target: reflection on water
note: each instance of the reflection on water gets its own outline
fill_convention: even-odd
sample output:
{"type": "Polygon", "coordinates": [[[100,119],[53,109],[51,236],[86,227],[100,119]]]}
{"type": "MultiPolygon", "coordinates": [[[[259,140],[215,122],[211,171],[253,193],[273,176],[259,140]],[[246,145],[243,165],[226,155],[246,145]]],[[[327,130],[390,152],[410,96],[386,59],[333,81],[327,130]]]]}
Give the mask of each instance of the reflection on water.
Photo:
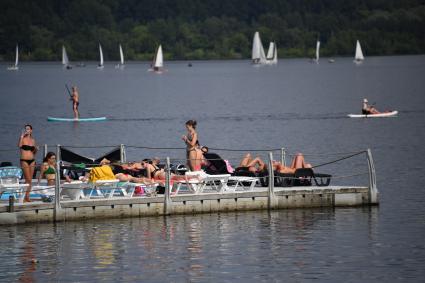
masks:
{"type": "Polygon", "coordinates": [[[0,279],[5,280],[16,275],[23,282],[41,281],[46,279],[50,281],[78,281],[82,282],[99,281],[106,278],[110,281],[146,280],[151,281],[200,281],[221,280],[251,281],[264,280],[299,280],[315,278],[324,279],[344,279],[347,275],[340,274],[335,276],[335,272],[349,271],[367,256],[385,265],[379,255],[372,252],[377,246],[376,232],[378,208],[289,210],[268,212],[227,213],[206,215],[144,218],[61,223],[56,225],[46,224],[2,228],[0,236],[3,240],[1,247],[1,258],[0,279]]]}

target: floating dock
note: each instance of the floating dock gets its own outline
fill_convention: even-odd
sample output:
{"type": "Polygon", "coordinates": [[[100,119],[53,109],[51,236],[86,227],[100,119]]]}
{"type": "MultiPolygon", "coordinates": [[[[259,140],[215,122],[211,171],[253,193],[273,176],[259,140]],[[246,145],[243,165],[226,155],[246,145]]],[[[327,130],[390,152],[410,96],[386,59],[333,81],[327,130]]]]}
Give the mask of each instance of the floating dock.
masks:
{"type": "Polygon", "coordinates": [[[181,194],[173,196],[162,195],[153,197],[117,197],[106,199],[68,200],[60,202],[60,206],[55,208],[55,203],[47,203],[39,202],[9,205],[0,206],[0,224],[43,223],[61,221],[71,221],[102,218],[116,218],[173,215],[178,214],[187,214],[210,213],[234,211],[261,210],[300,208],[354,206],[374,205],[378,203],[376,196],[371,195],[370,187],[337,186],[319,187],[311,186],[306,187],[274,188],[273,195],[268,188],[256,188],[252,191],[196,194],[181,194]]]}

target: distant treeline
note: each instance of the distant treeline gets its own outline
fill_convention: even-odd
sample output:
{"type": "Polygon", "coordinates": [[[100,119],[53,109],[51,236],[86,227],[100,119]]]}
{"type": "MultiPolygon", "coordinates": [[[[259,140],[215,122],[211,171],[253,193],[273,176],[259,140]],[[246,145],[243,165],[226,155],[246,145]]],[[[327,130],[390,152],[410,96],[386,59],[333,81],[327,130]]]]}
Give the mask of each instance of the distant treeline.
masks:
{"type": "Polygon", "coordinates": [[[126,59],[133,60],[150,60],[158,44],[162,43],[165,59],[217,59],[250,58],[252,38],[255,31],[259,30],[265,49],[270,41],[276,41],[280,57],[313,57],[316,39],[321,39],[321,56],[353,55],[356,39],[360,39],[365,55],[419,54],[425,52],[425,0],[211,0],[36,0],[0,0],[0,60],[13,60],[15,43],[19,43],[22,60],[59,60],[61,55],[61,46],[65,44],[71,61],[98,60],[98,43],[102,44],[106,60],[119,60],[118,43],[122,44],[126,59]]]}

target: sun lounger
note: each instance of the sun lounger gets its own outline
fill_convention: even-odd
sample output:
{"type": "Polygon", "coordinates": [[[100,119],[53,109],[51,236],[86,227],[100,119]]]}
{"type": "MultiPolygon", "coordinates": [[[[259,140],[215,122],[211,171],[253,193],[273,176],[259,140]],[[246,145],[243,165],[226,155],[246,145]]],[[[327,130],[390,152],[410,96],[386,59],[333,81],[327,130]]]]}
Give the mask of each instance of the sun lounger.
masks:
{"type": "Polygon", "coordinates": [[[139,183],[125,182],[126,183],[118,186],[127,188],[127,196],[129,197],[133,197],[135,193],[135,191],[137,187],[141,187],[144,191],[144,195],[155,195],[156,193],[156,188],[157,188],[159,184],[158,183],[148,184],[139,183]]]}
{"type": "Polygon", "coordinates": [[[85,191],[89,186],[87,182],[77,181],[73,181],[71,182],[66,182],[61,185],[61,197],[67,197],[73,200],[83,199],[87,197],[84,193],[84,189],[85,191]]]}
{"type": "Polygon", "coordinates": [[[252,191],[256,185],[259,180],[257,177],[239,176],[232,176],[228,178],[227,191],[241,191],[239,190],[246,191],[252,191]]]}
{"type": "Polygon", "coordinates": [[[0,195],[6,192],[12,195],[21,203],[23,202],[24,194],[24,190],[29,184],[24,184],[19,181],[22,176],[22,169],[14,166],[10,166],[8,167],[0,167],[0,195]]]}
{"type": "MultiPolygon", "coordinates": [[[[94,197],[93,193],[96,193],[96,196],[108,198],[114,197],[113,196],[118,187],[119,180],[117,179],[113,179],[111,180],[98,180],[92,183],[89,183],[90,187],[90,191],[88,196],[89,198],[94,197]]],[[[123,192],[125,196],[127,194],[125,190],[121,188],[120,187],[121,192],[123,192]]]]}
{"type": "Polygon", "coordinates": [[[175,181],[172,189],[172,193],[178,194],[183,185],[191,192],[195,194],[203,193],[206,190],[212,190],[216,192],[222,192],[227,190],[227,183],[231,175],[230,174],[210,175],[202,171],[196,171],[192,172],[186,172],[187,180],[175,181]]]}

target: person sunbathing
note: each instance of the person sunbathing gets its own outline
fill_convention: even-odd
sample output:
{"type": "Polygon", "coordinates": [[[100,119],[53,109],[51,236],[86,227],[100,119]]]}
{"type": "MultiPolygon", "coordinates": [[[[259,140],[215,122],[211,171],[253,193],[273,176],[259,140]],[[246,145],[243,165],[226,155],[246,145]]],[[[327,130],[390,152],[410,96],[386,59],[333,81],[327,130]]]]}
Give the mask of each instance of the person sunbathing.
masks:
{"type": "MultiPolygon", "coordinates": [[[[164,169],[160,168],[156,165],[152,164],[147,161],[143,160],[145,161],[141,161],[142,170],[143,169],[147,170],[146,171],[146,178],[150,179],[150,180],[158,182],[162,184],[165,184],[166,177],[166,173],[164,169]]],[[[200,180],[198,176],[177,175],[173,173],[170,173],[170,180],[173,181],[187,181],[190,179],[196,179],[200,180]]]]}
{"type": "Polygon", "coordinates": [[[111,179],[117,179],[122,182],[129,182],[146,184],[146,185],[155,183],[150,178],[142,177],[135,177],[125,173],[120,173],[114,174],[112,168],[108,159],[104,158],[100,163],[101,166],[92,168],[82,179],[82,181],[94,181],[97,179],[104,179],[102,180],[111,179]]]}
{"type": "Polygon", "coordinates": [[[263,171],[267,168],[266,164],[262,161],[260,157],[257,157],[253,159],[250,153],[247,153],[241,161],[239,165],[236,169],[238,171],[248,171],[254,173],[258,173],[263,171]]]}
{"type": "MultiPolygon", "coordinates": [[[[311,164],[305,162],[305,158],[301,153],[297,153],[294,157],[292,161],[290,166],[285,166],[281,163],[277,161],[272,161],[273,170],[280,173],[289,173],[293,174],[296,169],[303,168],[312,168],[311,164]]],[[[254,173],[258,173],[263,172],[267,170],[267,166],[263,160],[259,156],[253,159],[249,153],[245,155],[237,169],[238,171],[245,170],[254,173]]]]}
{"type": "Polygon", "coordinates": [[[292,161],[290,166],[285,166],[281,163],[277,161],[272,161],[273,169],[275,171],[281,173],[288,173],[292,174],[295,173],[296,169],[303,168],[312,168],[311,164],[305,162],[305,158],[304,157],[301,153],[297,153],[294,157],[292,161]]]}

